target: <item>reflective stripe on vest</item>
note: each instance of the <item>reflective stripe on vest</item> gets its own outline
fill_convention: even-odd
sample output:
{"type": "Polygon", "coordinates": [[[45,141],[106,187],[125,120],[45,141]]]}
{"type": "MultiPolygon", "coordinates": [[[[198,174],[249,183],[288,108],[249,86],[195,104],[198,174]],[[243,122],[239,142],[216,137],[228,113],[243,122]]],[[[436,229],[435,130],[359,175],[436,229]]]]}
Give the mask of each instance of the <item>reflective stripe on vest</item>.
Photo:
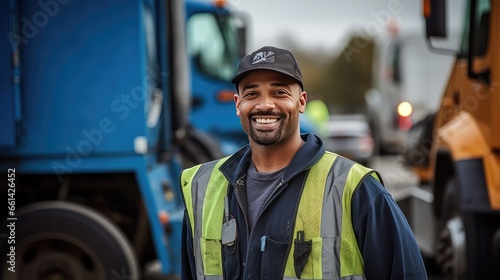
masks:
{"type": "MultiPolygon", "coordinates": [[[[356,241],[351,219],[351,199],[354,191],[365,176],[370,175],[380,181],[377,175],[372,170],[347,160],[327,151],[320,160],[309,171],[299,204],[295,222],[294,232],[304,231],[304,240],[312,240],[312,251],[308,261],[299,279],[364,279],[363,260],[356,241]]],[[[224,158],[218,162],[207,163],[184,171],[181,177],[186,207],[191,208],[187,210],[193,232],[193,242],[198,279],[222,279],[221,232],[223,213],[223,201],[227,191],[228,182],[217,168],[228,158],[224,158]],[[207,274],[216,278],[206,278],[207,274]],[[198,256],[203,256],[201,261],[198,256]]],[[[298,279],[295,272],[293,254],[294,248],[292,240],[292,244],[285,267],[284,279],[298,279]]]]}
{"type": "Polygon", "coordinates": [[[222,279],[221,228],[223,217],[223,207],[218,207],[224,205],[223,201],[227,191],[228,183],[226,179],[218,169],[229,157],[226,157],[218,161],[214,161],[200,165],[184,170],[181,175],[182,192],[191,227],[193,239],[193,247],[195,258],[195,263],[197,278],[211,280],[222,279]],[[214,225],[209,227],[207,224],[208,220],[214,225]]]}

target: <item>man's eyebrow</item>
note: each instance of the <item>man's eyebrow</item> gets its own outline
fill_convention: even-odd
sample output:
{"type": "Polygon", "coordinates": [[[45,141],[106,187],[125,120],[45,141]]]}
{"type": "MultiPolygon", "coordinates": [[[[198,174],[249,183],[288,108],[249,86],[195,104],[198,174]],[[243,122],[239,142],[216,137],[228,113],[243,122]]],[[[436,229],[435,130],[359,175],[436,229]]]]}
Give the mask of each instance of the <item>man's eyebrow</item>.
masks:
{"type": "Polygon", "coordinates": [[[287,83],[281,82],[275,82],[270,84],[272,85],[270,86],[275,87],[285,87],[289,88],[291,86],[287,83]]]}
{"type": "Polygon", "coordinates": [[[260,87],[256,84],[248,84],[250,85],[245,85],[242,89],[242,91],[244,91],[248,89],[254,89],[260,87]]]}
{"type": "MultiPolygon", "coordinates": [[[[284,87],[289,88],[290,86],[290,84],[283,82],[274,82],[270,84],[272,88],[273,87],[284,87]]],[[[259,85],[257,84],[248,84],[250,85],[246,85],[242,88],[242,92],[249,89],[254,89],[259,88],[259,85]]]]}

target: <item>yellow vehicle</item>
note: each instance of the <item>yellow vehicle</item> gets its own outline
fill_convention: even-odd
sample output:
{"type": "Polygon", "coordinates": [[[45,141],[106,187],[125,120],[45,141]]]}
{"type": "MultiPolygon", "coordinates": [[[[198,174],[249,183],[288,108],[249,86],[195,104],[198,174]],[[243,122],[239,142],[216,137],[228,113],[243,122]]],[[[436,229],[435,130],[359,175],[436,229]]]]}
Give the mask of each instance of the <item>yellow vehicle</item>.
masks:
{"type": "MultiPolygon", "coordinates": [[[[500,46],[500,1],[488,0],[468,0],[465,10],[465,18],[461,43],[438,110],[429,125],[431,137],[418,141],[423,145],[414,149],[407,158],[422,182],[426,183],[412,189],[406,194],[396,199],[407,216],[423,255],[434,259],[448,279],[498,279],[500,275],[500,46]],[[423,165],[417,162],[426,157],[428,163],[423,165]]],[[[436,45],[435,37],[446,37],[447,29],[446,19],[447,9],[444,0],[424,0],[423,11],[425,17],[427,37],[431,47],[436,45]]],[[[445,2],[454,6],[454,0],[445,2]]]]}

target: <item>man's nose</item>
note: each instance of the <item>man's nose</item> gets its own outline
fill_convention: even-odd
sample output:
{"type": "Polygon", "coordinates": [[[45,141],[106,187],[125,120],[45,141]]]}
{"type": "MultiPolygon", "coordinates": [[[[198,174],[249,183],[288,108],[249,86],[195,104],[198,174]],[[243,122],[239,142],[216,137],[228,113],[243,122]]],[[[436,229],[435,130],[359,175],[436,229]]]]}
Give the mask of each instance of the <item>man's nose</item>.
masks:
{"type": "Polygon", "coordinates": [[[259,101],[256,107],[261,110],[264,111],[270,110],[275,108],[275,104],[273,99],[271,96],[267,95],[262,95],[259,99],[259,101]]]}

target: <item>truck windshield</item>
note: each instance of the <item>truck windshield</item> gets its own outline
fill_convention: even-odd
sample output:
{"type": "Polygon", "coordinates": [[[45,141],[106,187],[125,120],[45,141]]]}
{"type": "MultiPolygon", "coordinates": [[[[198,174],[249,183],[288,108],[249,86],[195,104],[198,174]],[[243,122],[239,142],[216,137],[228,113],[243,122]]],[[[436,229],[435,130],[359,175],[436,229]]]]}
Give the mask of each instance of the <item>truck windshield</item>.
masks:
{"type": "Polygon", "coordinates": [[[198,13],[193,15],[188,19],[187,28],[187,44],[190,57],[198,70],[207,76],[225,81],[230,81],[237,71],[238,57],[238,44],[236,19],[231,15],[204,13],[198,13]]]}

